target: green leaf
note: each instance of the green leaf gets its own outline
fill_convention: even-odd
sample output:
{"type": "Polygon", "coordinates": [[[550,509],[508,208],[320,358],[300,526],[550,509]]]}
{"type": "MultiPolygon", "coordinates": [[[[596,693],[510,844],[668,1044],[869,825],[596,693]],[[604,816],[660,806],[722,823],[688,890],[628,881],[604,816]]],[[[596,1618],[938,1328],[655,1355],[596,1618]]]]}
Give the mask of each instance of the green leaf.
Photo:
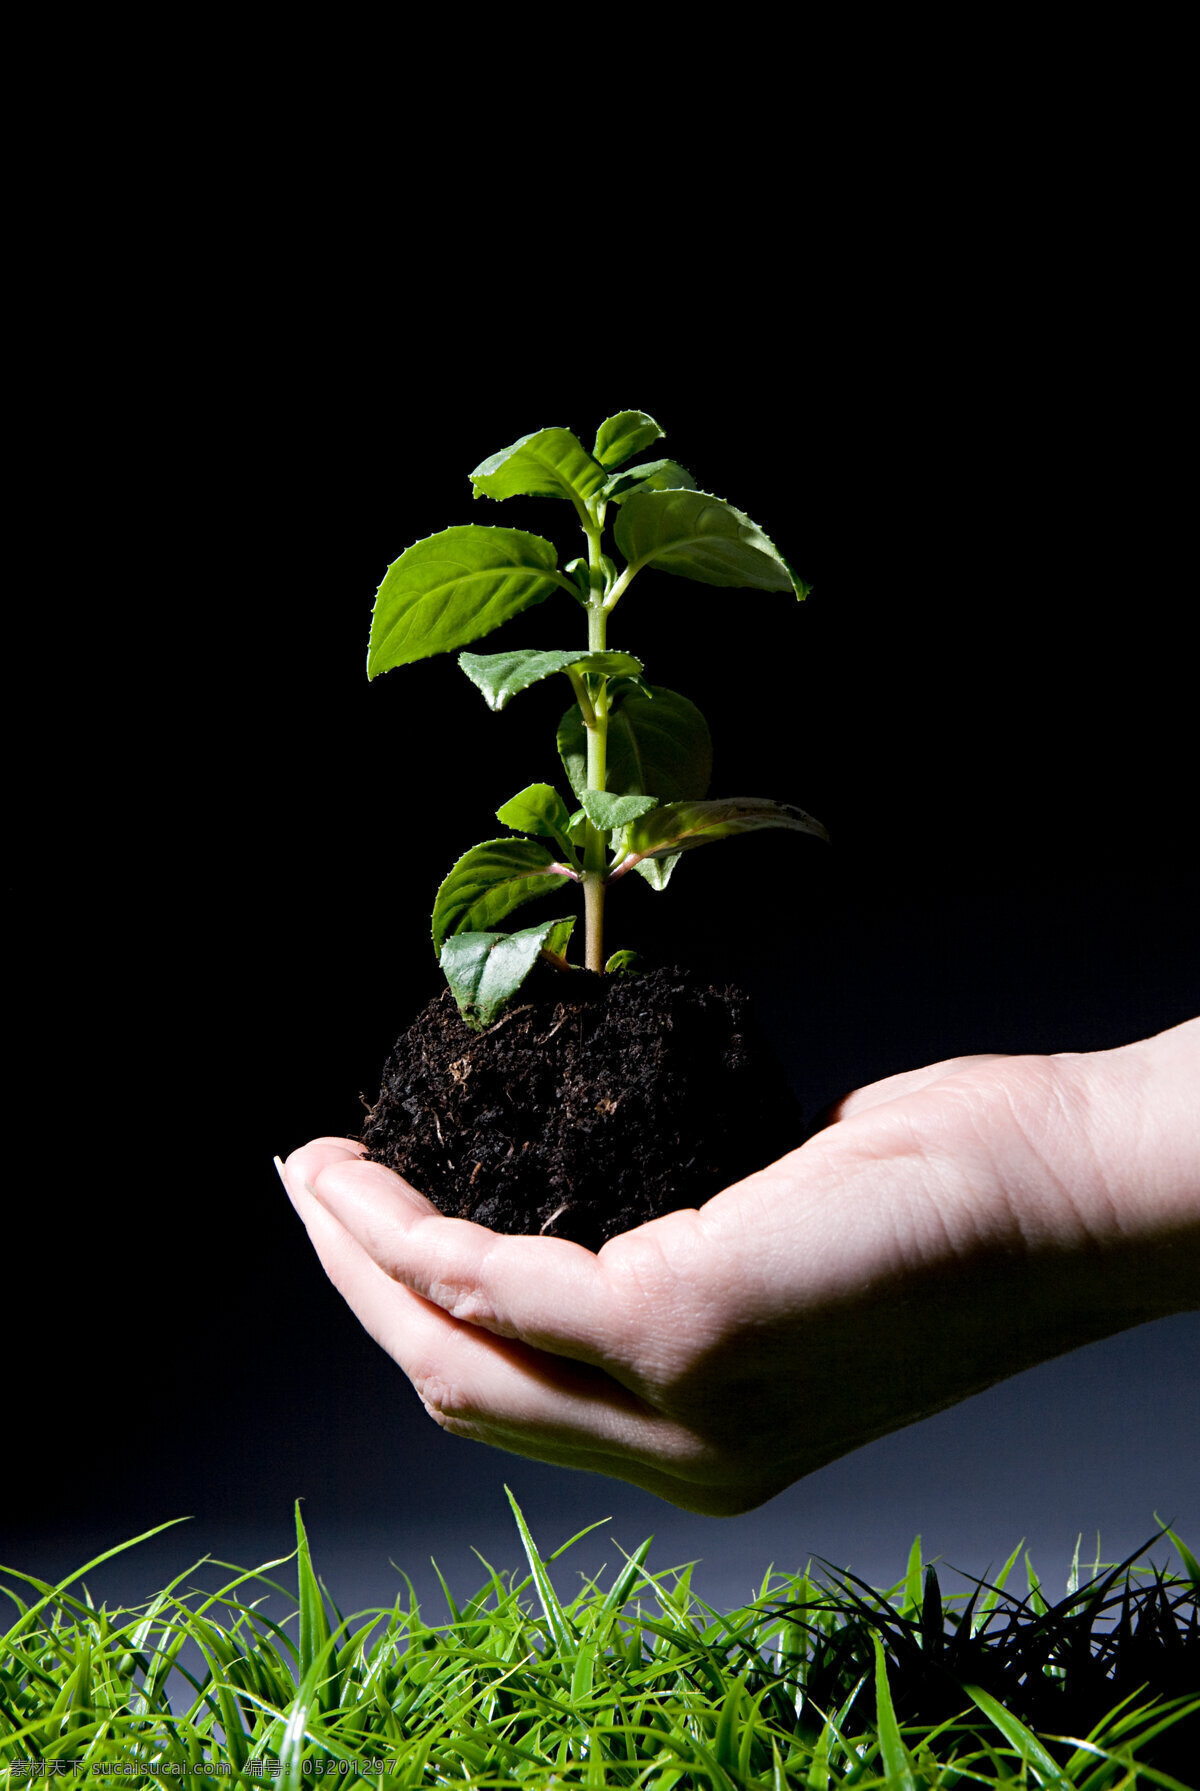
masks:
{"type": "Polygon", "coordinates": [[[580,799],[587,788],[587,730],[578,706],[574,705],[562,718],[557,733],[557,746],[563,766],[575,795],[580,799]]]}
{"type": "Polygon", "coordinates": [[[621,503],[635,492],[641,490],[684,489],[697,490],[694,478],[681,464],[669,459],[639,463],[611,475],[602,489],[604,499],[621,503]]]}
{"type": "Polygon", "coordinates": [[[568,562],[564,569],[575,581],[572,593],[583,607],[589,607],[591,598],[591,581],[587,557],[578,557],[568,562]]]}
{"type": "Polygon", "coordinates": [[[629,694],[609,718],[606,787],[615,792],[653,794],[663,802],[701,798],[707,794],[712,769],[712,745],[707,723],[697,706],[679,693],[660,686],[648,686],[648,693],[629,694]]]}
{"type": "Polygon", "coordinates": [[[643,859],[632,868],[654,889],[660,892],[665,889],[678,862],[681,854],[675,853],[668,856],[643,859]]]}
{"type": "MultiPolygon", "coordinates": [[[[619,795],[653,795],[665,802],[702,798],[708,791],[712,760],[711,738],[703,715],[689,699],[664,687],[648,686],[645,692],[630,692],[610,714],[607,751],[606,783],[608,792],[619,795]]],[[[565,715],[558,731],[558,748],[571,785],[580,801],[587,786],[587,736],[577,706],[565,715]]]]}
{"type": "Polygon", "coordinates": [[[664,435],[664,431],[648,414],[638,410],[619,412],[604,421],[597,432],[593,450],[594,457],[604,468],[609,469],[619,466],[632,455],[639,452],[664,435]]]}
{"type": "Polygon", "coordinates": [[[478,655],[463,653],[458,656],[459,667],[483,694],[490,710],[496,712],[502,711],[512,697],[535,683],[562,671],[575,662],[578,654],[569,650],[545,651],[523,649],[498,654],[478,655]]]}
{"type": "Polygon", "coordinates": [[[572,916],[564,920],[554,923],[542,946],[542,954],[562,965],[566,965],[566,953],[576,921],[577,916],[572,916]]]}
{"type": "Polygon", "coordinates": [[[573,668],[588,674],[602,675],[608,678],[627,678],[634,681],[640,681],[640,675],[644,669],[642,662],[630,654],[607,650],[587,654],[572,661],[573,668]]]}
{"type": "Polygon", "coordinates": [[[658,798],[651,796],[619,796],[607,791],[585,790],[581,795],[581,803],[585,813],[594,826],[607,833],[622,828],[657,805],[658,798]]]}
{"type": "Polygon", "coordinates": [[[447,939],[441,949],[439,961],[461,1015],[467,1025],[478,1031],[490,1025],[527,978],[542,951],[554,940],[564,947],[574,920],[549,921],[511,935],[489,931],[463,931],[447,939]]]}
{"type": "Polygon", "coordinates": [[[502,839],[484,842],[472,848],[457,861],[437,892],[433,913],[433,942],[439,955],[445,939],[453,933],[487,931],[517,907],[529,901],[562,888],[563,873],[547,871],[556,858],[540,841],[528,839],[502,839]]]}
{"type": "Polygon", "coordinates": [[[633,950],[623,949],[612,954],[605,963],[604,970],[606,974],[627,974],[634,973],[640,954],[633,950]]]}
{"type": "Polygon", "coordinates": [[[517,495],[553,496],[581,504],[604,484],[604,470],[569,430],[549,427],[526,436],[481,462],[470,475],[476,495],[501,500],[517,495]]]}
{"type": "Polygon", "coordinates": [[[520,612],[550,596],[559,584],[556,549],[549,541],[524,531],[463,525],[416,542],[389,567],[376,595],[371,627],[367,669],[369,679],[395,667],[462,646],[489,633],[520,612]]]}
{"type": "Polygon", "coordinates": [[[616,542],[634,572],[647,565],[707,584],[724,587],[747,587],[764,591],[793,591],[801,600],[810,588],[791,568],[763,531],[741,512],[723,500],[699,491],[654,490],[632,493],[623,504],[614,530],[616,542]]]}
{"type": "Polygon", "coordinates": [[[631,823],[625,833],[626,852],[645,859],[681,852],[715,840],[769,828],[779,828],[806,833],[828,840],[824,826],[797,808],[763,798],[728,799],[712,801],[680,802],[661,807],[631,823]]]}
{"type": "Polygon", "coordinates": [[[496,812],[497,819],[517,832],[554,839],[568,854],[572,853],[569,837],[570,817],[563,800],[551,785],[534,784],[521,791],[496,812]]]}
{"type": "Polygon", "coordinates": [[[571,668],[612,677],[637,677],[643,670],[642,663],[632,655],[614,652],[582,653],[576,650],[520,650],[488,655],[460,654],[457,661],[461,669],[483,694],[493,712],[502,711],[512,697],[537,682],[571,668]]]}

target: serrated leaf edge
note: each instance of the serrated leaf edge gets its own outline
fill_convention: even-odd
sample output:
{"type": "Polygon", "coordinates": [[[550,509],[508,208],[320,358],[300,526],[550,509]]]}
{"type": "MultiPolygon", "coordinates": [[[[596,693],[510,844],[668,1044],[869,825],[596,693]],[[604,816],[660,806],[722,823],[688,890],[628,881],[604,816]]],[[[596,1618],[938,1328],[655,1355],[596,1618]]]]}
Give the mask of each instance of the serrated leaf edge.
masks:
{"type": "MultiPolygon", "coordinates": [[[[473,853],[488,847],[501,846],[510,848],[515,845],[540,843],[539,837],[513,834],[477,842],[456,860],[442,881],[435,896],[433,913],[436,918],[441,892],[457,871],[473,853]]],[[[543,846],[550,860],[544,867],[515,873],[505,881],[519,882],[532,877],[556,875],[565,879],[575,880],[570,868],[554,860],[547,847],[543,846]]],[[[431,934],[439,957],[446,939],[460,932],[461,928],[442,933],[439,941],[436,923],[431,926],[431,934]]]]}
{"type": "MultiPolygon", "coordinates": [[[[501,525],[464,523],[450,525],[412,542],[387,566],[376,590],[373,602],[368,641],[367,666],[368,682],[397,667],[384,667],[372,671],[377,645],[382,649],[383,641],[376,643],[375,628],[381,593],[391,571],[412,550],[454,530],[461,530],[484,534],[520,535],[549,549],[553,563],[550,567],[513,565],[510,570],[539,574],[553,584],[561,585],[575,595],[573,584],[558,570],[558,547],[552,542],[527,530],[514,529],[501,525]]],[[[473,638],[484,638],[524,609],[533,607],[545,598],[537,598],[528,602],[508,617],[473,638]]],[[[436,657],[440,652],[455,652],[455,646],[436,648],[416,658],[436,657]]],[[[465,577],[481,577],[494,574],[501,568],[489,568],[465,577]]],[[[464,642],[458,644],[464,648],[470,643],[464,642]]]]}
{"type": "MultiPolygon", "coordinates": [[[[729,500],[716,494],[696,488],[687,495],[708,499],[723,506],[737,517],[739,524],[743,524],[769,545],[773,558],[784,568],[799,600],[803,601],[813,587],[800,577],[764,529],[729,500]]],[[[648,499],[665,499],[678,495],[683,488],[668,488],[660,490],[651,489],[627,494],[627,501],[636,496],[648,499]]],[[[681,537],[665,551],[672,551],[677,547],[702,544],[713,537],[699,535],[692,537],[681,537]]],[[[652,564],[656,555],[652,553],[628,564],[627,577],[652,564]]],[[[754,547],[753,541],[746,544],[754,547]]]]}
{"type": "MultiPolygon", "coordinates": [[[[574,441],[582,453],[603,476],[606,469],[583,445],[571,430],[562,425],[547,425],[521,438],[508,449],[498,451],[504,457],[498,460],[493,456],[488,458],[497,461],[489,472],[480,476],[487,478],[494,476],[521,450],[527,448],[530,442],[554,429],[560,429],[574,441]]],[[[566,501],[579,505],[587,503],[585,494],[566,483],[557,469],[534,452],[529,456],[540,467],[545,467],[551,479],[559,488],[558,494],[520,493],[507,494],[512,496],[531,495],[560,495],[566,501]]],[[[472,484],[474,498],[485,497],[497,502],[507,501],[507,496],[498,497],[488,492],[481,492],[478,488],[477,476],[480,470],[478,466],[469,476],[472,484]]]]}

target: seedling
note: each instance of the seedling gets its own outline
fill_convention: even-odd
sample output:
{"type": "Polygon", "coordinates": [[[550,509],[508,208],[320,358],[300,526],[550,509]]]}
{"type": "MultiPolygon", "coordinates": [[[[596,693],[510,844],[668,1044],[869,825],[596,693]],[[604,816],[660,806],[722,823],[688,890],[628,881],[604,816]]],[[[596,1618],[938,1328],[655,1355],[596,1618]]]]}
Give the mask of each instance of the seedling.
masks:
{"type": "Polygon", "coordinates": [[[557,748],[577,806],[572,811],[552,784],[531,783],[495,812],[511,835],[474,845],[453,867],[437,892],[432,919],[434,949],[465,1021],[478,1030],[492,1023],[542,957],[564,969],[575,915],[507,934],[496,929],[518,906],[574,884],[583,890],[587,969],[611,973],[628,967],[630,952],[605,956],[605,903],[608,890],[632,870],[661,892],[683,852],[723,838],[774,827],[825,837],[824,827],[796,807],[763,798],[708,799],[712,754],[706,719],[687,697],[644,679],[641,659],[607,647],[608,619],[637,575],[649,566],[705,584],[806,596],[808,588],[758,526],[729,503],[699,490],[685,468],[667,458],[628,463],[664,434],[642,411],[622,411],[601,423],[591,453],[565,428],[540,429],[483,461],[470,476],[475,496],[501,500],[522,495],[551,496],[572,504],[583,530],[587,553],[562,566],[550,540],[516,529],[463,524],[417,542],[390,566],[375,596],[367,677],[437,654],[463,648],[562,589],[587,613],[587,648],[526,649],[483,655],[461,652],[457,662],[494,712],[542,679],[564,674],[575,699],[558,727],[557,748]],[[623,564],[604,549],[604,530],[610,505],[616,510],[613,538],[623,564]]]}

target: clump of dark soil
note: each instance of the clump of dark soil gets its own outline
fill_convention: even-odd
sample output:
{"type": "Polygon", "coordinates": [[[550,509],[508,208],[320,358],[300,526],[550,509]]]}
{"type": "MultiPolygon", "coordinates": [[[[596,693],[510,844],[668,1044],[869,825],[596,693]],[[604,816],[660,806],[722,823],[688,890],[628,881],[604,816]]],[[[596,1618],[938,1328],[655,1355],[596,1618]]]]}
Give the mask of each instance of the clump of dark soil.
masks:
{"type": "Polygon", "coordinates": [[[707,985],[694,973],[667,967],[632,976],[556,972],[539,966],[511,1007],[483,1034],[464,1024],[447,989],[430,1004],[396,1044],[362,1135],[371,1158],[396,1171],[444,1211],[507,1233],[542,1233],[571,1239],[593,1249],[620,1233],[676,1208],[698,1206],[723,1188],[771,1162],[803,1141],[801,1113],[741,991],[707,985]]]}

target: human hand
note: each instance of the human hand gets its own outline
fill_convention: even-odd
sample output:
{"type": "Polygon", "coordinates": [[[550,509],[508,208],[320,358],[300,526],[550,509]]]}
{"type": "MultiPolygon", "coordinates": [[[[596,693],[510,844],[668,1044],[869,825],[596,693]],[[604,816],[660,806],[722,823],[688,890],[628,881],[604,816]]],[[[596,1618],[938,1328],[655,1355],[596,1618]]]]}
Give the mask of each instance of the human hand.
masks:
{"type": "Polygon", "coordinates": [[[1046,1358],[1139,1322],[1200,1303],[1200,1020],[1135,1046],[1086,1056],[961,1058],[885,1080],[846,1098],[828,1127],[792,1154],[693,1210],[678,1211],[612,1240],[596,1255],[562,1239],[506,1236],[439,1214],[422,1196],[344,1139],[322,1139],[289,1156],[283,1180],[328,1274],[373,1337],[406,1371],[428,1411],[446,1430],[537,1459],[623,1478],[687,1509],[722,1516],[748,1510],[830,1460],[1046,1358]]]}

